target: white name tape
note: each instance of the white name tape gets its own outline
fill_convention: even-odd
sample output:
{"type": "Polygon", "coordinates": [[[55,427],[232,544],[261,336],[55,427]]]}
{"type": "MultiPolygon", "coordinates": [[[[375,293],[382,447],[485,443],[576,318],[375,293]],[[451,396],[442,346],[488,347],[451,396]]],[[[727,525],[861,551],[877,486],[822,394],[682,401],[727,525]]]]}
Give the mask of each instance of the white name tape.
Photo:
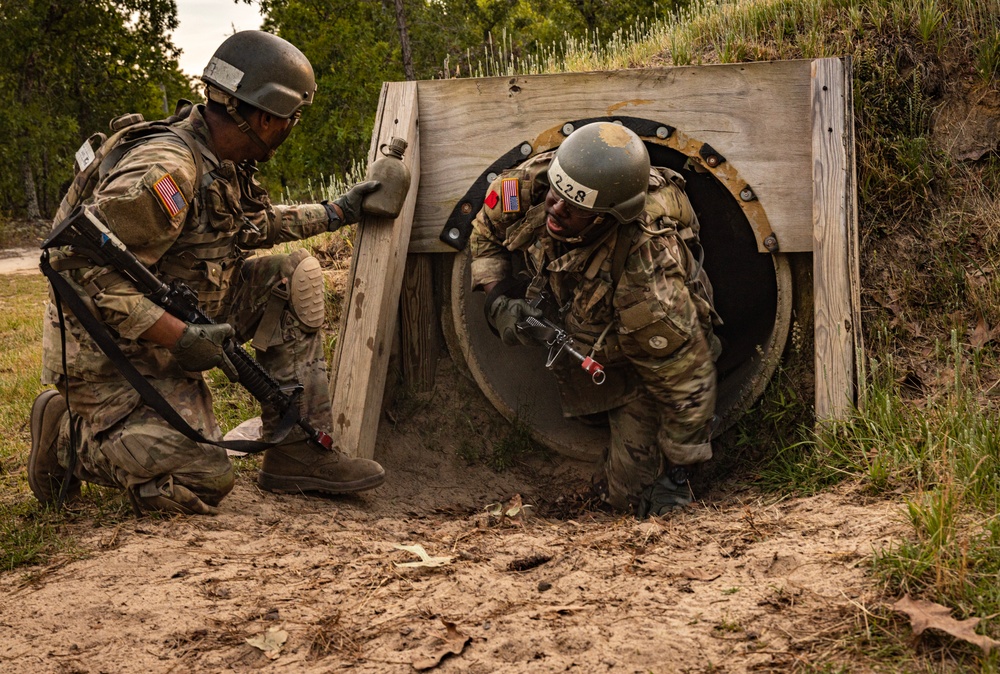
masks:
{"type": "Polygon", "coordinates": [[[204,73],[204,77],[210,77],[221,86],[231,91],[235,91],[240,83],[244,75],[243,71],[230,64],[215,57],[212,57],[204,73]]]}
{"type": "Polygon", "coordinates": [[[89,138],[81,146],[75,154],[76,161],[80,171],[84,170],[87,166],[95,160],[95,154],[93,149],[91,146],[89,138]]]}
{"type": "Polygon", "coordinates": [[[559,193],[570,203],[587,208],[592,208],[598,197],[598,190],[583,185],[572,179],[562,168],[557,159],[553,158],[548,173],[550,184],[556,187],[559,193]]]}

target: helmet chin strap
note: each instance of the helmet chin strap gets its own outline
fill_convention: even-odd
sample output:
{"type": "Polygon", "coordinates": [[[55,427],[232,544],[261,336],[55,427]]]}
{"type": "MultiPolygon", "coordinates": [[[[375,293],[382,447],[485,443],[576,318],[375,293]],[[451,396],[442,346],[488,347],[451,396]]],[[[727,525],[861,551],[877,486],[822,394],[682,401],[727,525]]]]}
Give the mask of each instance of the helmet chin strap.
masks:
{"type": "Polygon", "coordinates": [[[251,139],[265,154],[265,158],[259,161],[265,162],[271,159],[274,155],[277,148],[269,145],[255,132],[247,120],[237,111],[238,99],[214,87],[207,87],[208,98],[214,101],[225,105],[228,113],[237,125],[239,129],[251,139]]]}
{"type": "Polygon", "coordinates": [[[564,237],[557,234],[547,227],[548,234],[553,238],[564,243],[575,245],[582,243],[586,240],[588,235],[595,231],[602,234],[604,230],[598,230],[598,228],[604,225],[607,219],[605,214],[602,213],[597,216],[593,222],[583,229],[580,233],[575,236],[569,237],[564,237]]]}

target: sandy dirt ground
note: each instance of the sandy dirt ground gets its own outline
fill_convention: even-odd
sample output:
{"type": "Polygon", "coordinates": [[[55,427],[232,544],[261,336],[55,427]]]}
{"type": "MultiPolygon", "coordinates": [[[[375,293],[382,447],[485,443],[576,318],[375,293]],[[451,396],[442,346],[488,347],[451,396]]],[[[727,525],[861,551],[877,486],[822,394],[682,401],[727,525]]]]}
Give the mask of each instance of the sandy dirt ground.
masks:
{"type": "Polygon", "coordinates": [[[14,248],[5,250],[0,250],[0,275],[7,274],[39,273],[39,261],[41,252],[37,246],[29,247],[14,248]]]}
{"type": "Polygon", "coordinates": [[[237,486],[217,517],[124,519],[113,525],[73,524],[78,543],[71,556],[0,576],[0,671],[32,673],[165,672],[411,672],[420,670],[448,672],[711,672],[787,671],[799,663],[821,663],[834,635],[853,626],[866,607],[878,602],[878,590],[867,571],[869,557],[903,531],[900,505],[866,499],[844,488],[808,498],[776,499],[730,485],[711,490],[697,506],[664,519],[642,522],[584,507],[578,497],[592,467],[558,458],[535,458],[503,474],[459,458],[456,448],[462,426],[484,426],[492,411],[472,385],[453,373],[439,381],[435,405],[418,408],[405,419],[383,420],[376,457],[388,468],[388,483],[370,493],[338,499],[260,492],[252,469],[241,469],[237,486]],[[418,554],[396,547],[420,545],[429,556],[447,558],[437,566],[408,567],[418,554]],[[535,512],[506,514],[518,498],[535,512]],[[489,505],[502,502],[506,510],[491,514],[489,505]]]}

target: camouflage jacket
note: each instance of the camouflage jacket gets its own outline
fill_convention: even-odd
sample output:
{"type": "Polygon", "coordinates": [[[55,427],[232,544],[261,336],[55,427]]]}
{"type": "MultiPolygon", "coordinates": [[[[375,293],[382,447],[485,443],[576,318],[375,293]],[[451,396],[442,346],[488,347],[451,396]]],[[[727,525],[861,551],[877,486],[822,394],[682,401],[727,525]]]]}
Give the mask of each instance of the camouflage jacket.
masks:
{"type": "MultiPolygon", "coordinates": [[[[249,251],[287,241],[305,238],[327,231],[329,217],[321,204],[294,206],[272,205],[265,189],[256,181],[254,164],[217,160],[202,106],[194,106],[176,126],[192,140],[201,157],[195,157],[185,141],[169,130],[131,140],[126,132],[117,151],[103,164],[93,193],[84,200],[133,253],[167,283],[178,278],[198,292],[200,306],[211,317],[223,316],[229,309],[232,286],[249,251]]],[[[84,290],[84,299],[119,338],[119,346],[139,371],[148,376],[201,377],[182,370],[166,349],[138,337],[161,317],[164,310],[142,295],[111,268],[94,266],[86,258],[54,250],[51,263],[84,290]]],[[[73,316],[66,315],[67,375],[90,382],[123,382],[116,369],[73,316]]],[[[43,334],[43,383],[54,383],[63,372],[58,321],[54,305],[49,302],[43,334]]],[[[65,201],[59,215],[68,211],[65,201]]]]}
{"type": "Polygon", "coordinates": [[[526,295],[530,300],[544,290],[552,295],[561,315],[555,316],[578,341],[593,346],[605,334],[600,350],[593,355],[608,368],[607,385],[595,388],[565,372],[561,375],[564,412],[569,416],[607,410],[634,399],[643,387],[657,399],[671,400],[677,372],[666,375],[677,352],[699,332],[711,343],[717,343],[712,332],[714,311],[711,305],[711,287],[681,237],[698,234],[698,220],[685,193],[683,177],[668,168],[652,167],[645,209],[640,218],[637,238],[620,242],[619,227],[613,227],[590,242],[571,247],[551,237],[545,224],[545,196],[549,188],[546,174],[553,152],[540,154],[497,178],[487,191],[487,202],[474,220],[471,242],[473,289],[514,276],[528,280],[526,295]],[[488,195],[501,193],[501,180],[514,177],[518,180],[518,210],[504,213],[503,204],[488,195]],[[612,278],[615,250],[618,245],[631,246],[619,279],[612,278]],[[696,275],[704,281],[704,292],[692,292],[690,282],[696,275]],[[573,390],[587,394],[584,400],[574,394],[573,390]]]}

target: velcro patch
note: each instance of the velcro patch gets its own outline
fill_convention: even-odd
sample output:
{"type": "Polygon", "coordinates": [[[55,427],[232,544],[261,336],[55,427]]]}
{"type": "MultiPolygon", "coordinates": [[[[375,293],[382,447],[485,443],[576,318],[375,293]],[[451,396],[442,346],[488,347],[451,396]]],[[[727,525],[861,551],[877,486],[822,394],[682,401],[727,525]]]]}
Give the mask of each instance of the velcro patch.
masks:
{"type": "Polygon", "coordinates": [[[166,174],[153,185],[153,189],[162,204],[170,217],[174,217],[181,212],[187,207],[187,203],[171,175],[166,174]]]}
{"type": "Polygon", "coordinates": [[[502,181],[502,191],[503,213],[512,213],[520,211],[519,192],[519,180],[516,178],[504,178],[502,181]]]}
{"type": "Polygon", "coordinates": [[[496,192],[491,190],[485,199],[484,202],[486,206],[492,209],[496,206],[499,200],[499,196],[496,192]]]}

